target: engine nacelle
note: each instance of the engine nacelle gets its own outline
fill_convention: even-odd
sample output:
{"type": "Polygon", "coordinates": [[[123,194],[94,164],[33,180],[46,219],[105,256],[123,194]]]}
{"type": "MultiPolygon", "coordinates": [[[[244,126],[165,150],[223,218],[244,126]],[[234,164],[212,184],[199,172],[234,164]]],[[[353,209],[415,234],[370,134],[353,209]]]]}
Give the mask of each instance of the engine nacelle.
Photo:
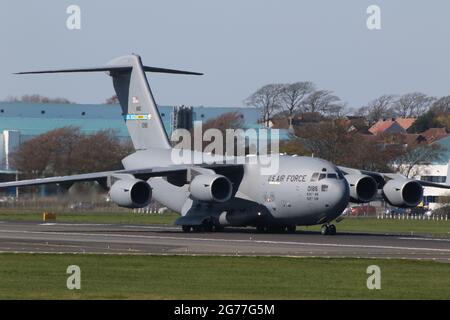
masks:
{"type": "Polygon", "coordinates": [[[222,175],[212,174],[202,174],[194,177],[190,184],[189,189],[192,196],[198,200],[212,202],[224,202],[230,199],[232,195],[233,190],[231,181],[226,177],[222,175]]]}
{"type": "Polygon", "coordinates": [[[372,201],[376,196],[378,191],[378,187],[375,179],[367,175],[358,175],[345,175],[345,179],[346,179],[349,185],[350,191],[350,201],[357,203],[364,203],[372,201]]]}
{"type": "Polygon", "coordinates": [[[393,206],[400,207],[414,207],[418,205],[422,200],[423,193],[423,189],[420,183],[411,180],[403,179],[395,179],[387,181],[383,188],[383,195],[386,200],[393,206]]]}
{"type": "Polygon", "coordinates": [[[111,187],[109,193],[112,201],[119,206],[129,208],[139,208],[144,207],[148,205],[152,197],[152,191],[150,185],[146,182],[142,180],[134,179],[122,179],[115,182],[111,187]]]}

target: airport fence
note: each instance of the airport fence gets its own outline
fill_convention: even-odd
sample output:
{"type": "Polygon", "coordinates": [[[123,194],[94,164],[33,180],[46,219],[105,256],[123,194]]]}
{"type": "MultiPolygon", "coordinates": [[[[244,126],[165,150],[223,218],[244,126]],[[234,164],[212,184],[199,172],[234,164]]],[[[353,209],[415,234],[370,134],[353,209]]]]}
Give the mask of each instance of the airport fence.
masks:
{"type": "Polygon", "coordinates": [[[448,221],[448,215],[446,214],[434,214],[430,215],[422,214],[386,214],[385,213],[377,215],[377,219],[383,219],[404,220],[413,220],[432,221],[448,221]]]}

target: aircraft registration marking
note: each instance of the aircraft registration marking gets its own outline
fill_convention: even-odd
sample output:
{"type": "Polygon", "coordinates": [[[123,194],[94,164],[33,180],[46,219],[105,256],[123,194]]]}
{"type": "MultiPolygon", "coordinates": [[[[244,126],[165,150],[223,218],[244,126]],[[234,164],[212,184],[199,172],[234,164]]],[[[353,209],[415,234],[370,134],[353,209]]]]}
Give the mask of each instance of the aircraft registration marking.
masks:
{"type": "Polygon", "coordinates": [[[150,120],[151,118],[151,114],[127,114],[125,117],[126,120],[150,120]]]}

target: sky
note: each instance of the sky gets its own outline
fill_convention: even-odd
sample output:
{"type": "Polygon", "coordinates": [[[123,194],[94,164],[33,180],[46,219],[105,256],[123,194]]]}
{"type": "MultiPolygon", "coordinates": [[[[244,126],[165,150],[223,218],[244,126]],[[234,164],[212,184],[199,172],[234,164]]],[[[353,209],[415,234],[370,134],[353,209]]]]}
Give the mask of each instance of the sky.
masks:
{"type": "Polygon", "coordinates": [[[260,87],[269,83],[286,83],[298,81],[313,81],[319,89],[332,90],[352,108],[357,108],[383,94],[401,94],[418,91],[434,96],[450,95],[450,2],[445,0],[422,1],[408,0],[350,0],[340,1],[306,0],[156,0],[152,1],[62,0],[0,0],[0,99],[18,95],[36,93],[52,97],[64,97],[79,103],[100,103],[114,94],[110,78],[102,73],[16,76],[12,72],[52,68],[101,66],[117,56],[132,53],[139,53],[146,65],[204,72],[204,77],[161,74],[147,74],[157,103],[164,105],[193,105],[243,107],[243,100],[260,87]],[[80,11],[81,30],[69,30],[65,22],[70,16],[65,12],[70,5],[79,5],[80,11]],[[366,23],[369,16],[366,11],[371,4],[380,7],[381,30],[368,30],[366,23]]]}

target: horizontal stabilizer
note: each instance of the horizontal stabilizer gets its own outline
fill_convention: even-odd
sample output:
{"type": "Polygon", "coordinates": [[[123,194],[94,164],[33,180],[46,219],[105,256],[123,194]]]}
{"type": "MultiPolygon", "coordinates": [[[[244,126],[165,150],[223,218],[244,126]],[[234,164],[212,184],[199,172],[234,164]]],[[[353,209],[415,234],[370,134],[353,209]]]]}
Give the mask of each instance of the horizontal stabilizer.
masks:
{"type": "MultiPolygon", "coordinates": [[[[126,65],[122,66],[116,65],[109,66],[98,67],[88,68],[63,69],[52,70],[30,71],[13,73],[16,74],[36,74],[57,73],[65,73],[88,72],[123,72],[130,71],[132,67],[126,65]]],[[[192,75],[204,75],[201,73],[187,71],[163,68],[147,66],[143,66],[143,70],[146,72],[161,73],[177,74],[192,75]]]]}

